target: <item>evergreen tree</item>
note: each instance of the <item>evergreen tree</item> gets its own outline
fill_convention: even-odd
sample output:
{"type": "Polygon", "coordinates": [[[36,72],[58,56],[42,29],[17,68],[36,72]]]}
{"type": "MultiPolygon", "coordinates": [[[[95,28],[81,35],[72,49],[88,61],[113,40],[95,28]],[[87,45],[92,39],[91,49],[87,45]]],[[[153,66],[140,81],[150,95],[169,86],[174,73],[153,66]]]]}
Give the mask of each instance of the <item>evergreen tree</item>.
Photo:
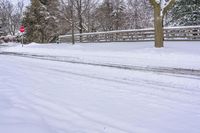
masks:
{"type": "Polygon", "coordinates": [[[125,19],[126,21],[125,17],[126,19],[126,14],[125,10],[126,8],[124,0],[114,0],[113,3],[113,10],[112,14],[113,20],[113,29],[116,30],[120,30],[118,29],[123,28],[124,23],[126,22],[125,19]]]}
{"type": "Polygon", "coordinates": [[[59,9],[59,1],[57,0],[43,0],[44,2],[43,1],[45,8],[46,6],[47,12],[48,13],[46,19],[48,27],[46,28],[46,32],[48,35],[48,39],[47,37],[48,42],[50,42],[55,41],[55,40],[58,36],[60,32],[60,30],[62,30],[60,26],[60,15],[58,7],[59,9]]]}
{"type": "Polygon", "coordinates": [[[30,7],[28,7],[26,11],[23,19],[23,23],[26,29],[26,38],[28,42],[49,43],[47,42],[50,42],[58,36],[58,26],[59,26],[56,15],[57,16],[60,16],[57,14],[57,10],[58,4],[56,0],[53,1],[49,0],[31,0],[31,4],[30,7]]]}
{"type": "Polygon", "coordinates": [[[36,42],[41,43],[45,42],[46,38],[45,30],[47,21],[45,20],[46,16],[46,9],[41,3],[39,0],[31,0],[31,6],[27,8],[27,11],[25,13],[25,17],[23,19],[23,24],[26,28],[26,38],[28,42],[36,42]]]}
{"type": "Polygon", "coordinates": [[[185,26],[196,25],[200,25],[200,0],[177,0],[176,4],[172,10],[171,14],[171,18],[170,25],[179,26],[185,26]]]}
{"type": "Polygon", "coordinates": [[[96,18],[100,29],[104,31],[106,31],[122,29],[123,26],[126,21],[125,22],[126,14],[125,10],[126,8],[124,0],[104,0],[100,6],[96,9],[95,18],[96,18]]]}
{"type": "Polygon", "coordinates": [[[112,14],[114,9],[112,8],[114,8],[112,3],[111,0],[104,0],[102,4],[96,9],[95,18],[96,18],[98,23],[97,26],[98,24],[98,29],[100,29],[104,31],[108,31],[113,30],[113,27],[112,22],[113,18],[112,14]]]}

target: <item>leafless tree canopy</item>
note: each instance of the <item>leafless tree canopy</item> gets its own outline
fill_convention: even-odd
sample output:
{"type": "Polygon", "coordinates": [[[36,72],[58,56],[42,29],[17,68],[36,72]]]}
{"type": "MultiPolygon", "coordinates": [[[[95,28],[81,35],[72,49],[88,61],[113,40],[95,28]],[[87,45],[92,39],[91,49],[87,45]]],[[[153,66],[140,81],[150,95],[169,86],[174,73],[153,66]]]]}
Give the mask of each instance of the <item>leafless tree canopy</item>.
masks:
{"type": "Polygon", "coordinates": [[[15,6],[10,0],[1,0],[0,3],[0,18],[2,22],[2,26],[1,26],[3,31],[4,31],[5,34],[15,35],[17,32],[21,23],[24,6],[24,4],[23,0],[18,2],[15,6]]]}

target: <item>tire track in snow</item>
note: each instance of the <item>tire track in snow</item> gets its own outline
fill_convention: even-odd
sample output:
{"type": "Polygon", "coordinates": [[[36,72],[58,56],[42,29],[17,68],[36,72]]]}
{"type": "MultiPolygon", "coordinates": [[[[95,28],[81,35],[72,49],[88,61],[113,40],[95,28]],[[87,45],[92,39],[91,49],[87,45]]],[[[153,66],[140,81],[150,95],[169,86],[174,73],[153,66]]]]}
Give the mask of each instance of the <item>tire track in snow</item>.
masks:
{"type": "MultiPolygon", "coordinates": [[[[114,120],[110,123],[107,121],[111,121],[109,119],[102,116],[98,116],[98,118],[102,118],[104,119],[100,119],[94,118],[99,114],[95,114],[91,115],[93,113],[91,112],[84,112],[86,111],[79,109],[81,108],[72,107],[72,105],[67,105],[63,106],[63,103],[61,104],[55,102],[54,100],[46,99],[44,97],[40,97],[36,95],[32,94],[30,95],[29,93],[29,96],[21,94],[18,91],[19,96],[22,97],[23,97],[23,101],[27,101],[26,102],[26,104],[23,102],[24,105],[27,106],[33,111],[41,117],[44,123],[53,129],[54,125],[48,124],[48,121],[52,121],[51,120],[56,123],[56,122],[61,123],[65,123],[62,130],[65,131],[67,131],[66,130],[65,126],[70,124],[70,126],[77,127],[83,129],[85,128],[76,122],[78,121],[82,121],[91,123],[87,125],[94,124],[98,127],[93,127],[93,129],[95,132],[102,133],[102,130],[100,130],[99,126],[103,128],[104,127],[110,128],[111,130],[116,131],[122,133],[128,133],[132,132],[131,129],[123,128],[118,125],[114,124],[115,123],[114,120]],[[71,116],[69,117],[62,117],[64,116],[71,116]],[[71,120],[73,117],[73,121],[71,120]],[[31,106],[30,104],[31,102],[31,106]]],[[[120,125],[122,124],[123,126],[123,123],[120,123],[120,125]]]]}
{"type": "MultiPolygon", "coordinates": [[[[49,119],[53,119],[53,121],[55,121],[63,123],[70,123],[74,126],[80,127],[81,126],[74,123],[67,118],[62,118],[62,116],[72,115],[74,119],[79,120],[79,119],[83,120],[83,119],[88,121],[90,123],[95,123],[98,125],[106,126],[110,128],[112,128],[116,130],[120,130],[118,132],[130,133],[132,131],[130,130],[124,129],[117,126],[118,125],[109,124],[108,121],[100,120],[99,120],[94,117],[90,115],[88,117],[87,113],[82,110],[78,109],[78,110],[73,107],[70,106],[72,105],[65,105],[65,107],[62,107],[63,103],[62,106],[60,103],[60,105],[54,101],[49,99],[50,97],[46,99],[44,97],[40,97],[36,95],[32,95],[30,98],[30,94],[27,98],[26,95],[22,96],[20,97],[26,97],[25,101],[28,101],[28,103],[32,103],[32,108],[41,115],[45,115],[42,117],[49,119]]],[[[165,106],[164,105],[156,103],[158,104],[156,105],[163,106],[165,106]]],[[[149,99],[149,101],[152,101],[152,99],[149,99]]],[[[89,114],[92,112],[88,112],[89,114]]],[[[97,114],[93,115],[96,116],[97,114]]],[[[153,101],[156,102],[156,101],[157,100],[153,101]]],[[[101,118],[100,116],[99,118],[101,118]]]]}
{"type": "Polygon", "coordinates": [[[198,76],[193,78],[199,78],[200,80],[200,70],[190,69],[177,68],[163,67],[154,67],[146,66],[148,67],[138,66],[123,65],[119,64],[107,64],[101,63],[89,62],[85,62],[73,57],[59,56],[55,56],[31,54],[24,53],[6,52],[0,52],[0,55],[5,55],[16,56],[30,58],[45,60],[55,61],[60,62],[64,62],[68,63],[79,64],[95,66],[107,67],[121,69],[137,71],[152,72],[160,73],[184,75],[193,76],[198,76]]]}
{"type": "MultiPolygon", "coordinates": [[[[152,91],[146,90],[137,90],[133,89],[133,90],[128,89],[128,91],[140,93],[140,94],[153,95],[157,97],[160,97],[164,99],[180,103],[183,103],[183,101],[179,99],[179,102],[177,98],[178,97],[171,97],[171,99],[163,93],[161,96],[156,93],[155,92],[155,91],[166,92],[172,94],[176,93],[178,95],[186,95],[191,97],[198,96],[199,96],[200,92],[199,88],[197,89],[186,88],[186,87],[174,84],[172,85],[168,83],[159,82],[155,81],[138,79],[134,78],[130,79],[118,77],[107,78],[99,76],[95,76],[91,74],[82,73],[78,72],[69,71],[65,69],[63,70],[56,68],[51,68],[47,66],[39,66],[39,68],[37,68],[37,64],[35,67],[32,67],[32,69],[43,69],[43,71],[47,71],[48,70],[51,72],[55,73],[59,72],[59,73],[63,74],[63,73],[81,77],[85,78],[89,78],[91,80],[100,80],[104,82],[112,82],[129,86],[141,86],[147,88],[151,88],[152,91]]],[[[196,101],[191,101],[189,98],[188,101],[184,101],[188,104],[190,104],[198,101],[198,99],[194,100],[196,101]]],[[[33,66],[34,65],[32,63],[31,66],[33,66]]],[[[124,89],[125,91],[125,88],[124,89]]]]}
{"type": "MultiPolygon", "coordinates": [[[[130,79],[118,77],[107,78],[99,76],[95,76],[90,74],[86,74],[78,72],[79,73],[55,68],[48,68],[48,66],[42,67],[44,66],[41,66],[37,69],[41,69],[41,67],[44,71],[47,69],[48,69],[53,72],[65,73],[68,74],[81,77],[85,77],[85,78],[101,80],[106,82],[110,82],[119,83],[124,85],[133,86],[142,86],[147,88],[151,88],[153,91],[153,92],[149,92],[149,90],[144,91],[142,90],[132,90],[134,91],[142,94],[142,93],[151,95],[155,95],[157,97],[161,97],[165,98],[169,100],[169,97],[165,96],[167,95],[159,96],[157,93],[153,94],[154,90],[155,91],[167,92],[172,94],[176,93],[178,95],[187,95],[192,97],[194,96],[198,96],[200,92],[198,87],[198,89],[196,89],[186,88],[186,87],[174,84],[172,85],[168,83],[159,82],[155,81],[138,79],[134,78],[130,79]]],[[[188,100],[186,103],[190,104],[191,103],[195,101],[192,101],[188,100]]],[[[170,100],[173,101],[174,99],[176,100],[178,99],[174,98],[170,100]]],[[[36,69],[37,65],[36,67],[32,67],[32,69],[36,69]]],[[[85,64],[81,64],[79,65],[83,65],[85,64]]],[[[130,91],[130,90],[131,89],[127,90],[130,91]]],[[[32,63],[31,66],[33,65],[32,63]]],[[[126,70],[128,69],[123,69],[126,70]]],[[[178,101],[181,102],[183,101],[178,101]]],[[[188,78],[187,76],[186,78],[188,78]]],[[[22,66],[23,68],[23,65],[22,66]]]]}
{"type": "MultiPolygon", "coordinates": [[[[49,123],[45,120],[49,118],[54,121],[55,120],[62,123],[68,124],[72,124],[72,126],[77,127],[75,126],[79,127],[83,126],[76,123],[77,122],[74,123],[67,118],[60,118],[63,116],[72,115],[79,120],[79,119],[84,120],[88,120],[90,124],[96,123],[98,125],[105,126],[106,124],[109,128],[113,128],[113,130],[120,132],[124,132],[129,133],[133,131],[124,128],[120,128],[120,126],[116,125],[112,122],[110,123],[105,120],[99,120],[95,117],[94,117],[96,114],[93,116],[87,114],[81,113],[84,110],[74,108],[74,107],[69,106],[71,107],[66,106],[64,109],[62,106],[51,100],[49,98],[45,99],[43,97],[39,98],[35,95],[29,96],[31,95],[26,95],[22,94],[18,96],[22,97],[26,97],[23,100],[27,102],[26,105],[30,106],[30,108],[44,119],[45,123],[49,123]],[[66,113],[63,113],[63,109],[64,111],[66,113]],[[28,104],[32,103],[32,105],[28,104]]],[[[170,101],[170,103],[173,102],[182,103],[186,102],[186,104],[194,103],[194,101],[185,101],[179,100],[173,96],[173,99],[172,97],[168,97],[162,93],[162,95],[160,95],[156,94],[157,90],[165,92],[165,91],[169,91],[172,86],[164,87],[167,86],[167,83],[161,83],[163,82],[158,83],[153,81],[148,80],[128,79],[119,78],[111,77],[106,78],[99,75],[95,76],[87,73],[81,73],[70,71],[57,69],[54,67],[48,67],[50,66],[43,67],[39,66],[36,68],[34,66],[33,70],[36,69],[41,70],[42,69],[46,72],[57,73],[61,73],[64,75],[70,75],[82,77],[87,79],[88,78],[92,80],[100,80],[106,83],[107,82],[112,82],[125,85],[128,86],[142,86],[150,88],[155,91],[147,90],[149,89],[143,90],[136,89],[130,90],[137,93],[138,92],[147,96],[153,96],[151,97],[150,97],[149,101],[153,101],[155,102],[161,106],[161,103],[157,102],[156,101],[157,97],[161,97],[162,98],[170,101]],[[151,85],[149,84],[153,84],[153,86],[151,85]]],[[[174,89],[181,89],[182,87],[180,86],[178,87],[174,87],[174,89]]],[[[185,95],[182,90],[180,94],[181,95],[185,95]]],[[[172,90],[171,94],[175,93],[172,90]]],[[[199,105],[199,102],[194,104],[199,105]]],[[[189,91],[189,87],[188,90],[186,91],[189,91]]]]}

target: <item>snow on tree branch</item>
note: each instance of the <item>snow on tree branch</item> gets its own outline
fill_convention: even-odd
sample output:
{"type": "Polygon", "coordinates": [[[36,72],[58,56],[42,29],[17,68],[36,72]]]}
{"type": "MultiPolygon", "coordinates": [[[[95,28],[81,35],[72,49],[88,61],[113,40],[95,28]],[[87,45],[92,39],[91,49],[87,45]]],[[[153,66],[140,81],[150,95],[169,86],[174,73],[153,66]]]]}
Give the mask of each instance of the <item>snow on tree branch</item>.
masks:
{"type": "Polygon", "coordinates": [[[168,9],[171,5],[174,1],[175,3],[175,0],[160,0],[161,2],[160,1],[161,11],[161,16],[162,16],[166,13],[166,9],[168,9]]]}
{"type": "Polygon", "coordinates": [[[164,16],[164,15],[166,12],[169,7],[170,9],[170,6],[176,1],[174,0],[151,0],[149,1],[153,4],[151,5],[159,5],[160,7],[160,15],[163,16],[164,16]]]}
{"type": "Polygon", "coordinates": [[[160,1],[162,0],[155,0],[157,4],[160,4],[160,1]]]}
{"type": "Polygon", "coordinates": [[[161,9],[167,8],[166,7],[170,2],[172,0],[160,0],[161,2],[160,1],[161,7],[161,9]]]}
{"type": "Polygon", "coordinates": [[[164,4],[163,2],[162,15],[162,16],[166,14],[169,9],[170,8],[171,8],[176,1],[177,0],[162,0],[166,2],[164,4]]]}

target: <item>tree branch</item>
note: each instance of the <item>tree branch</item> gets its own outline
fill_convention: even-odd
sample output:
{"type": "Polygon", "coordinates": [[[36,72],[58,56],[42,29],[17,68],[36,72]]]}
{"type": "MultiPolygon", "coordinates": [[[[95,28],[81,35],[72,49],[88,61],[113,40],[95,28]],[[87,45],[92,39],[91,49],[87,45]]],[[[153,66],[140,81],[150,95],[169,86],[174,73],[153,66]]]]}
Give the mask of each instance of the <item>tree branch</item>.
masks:
{"type": "Polygon", "coordinates": [[[175,0],[170,0],[170,1],[165,7],[163,10],[163,17],[167,12],[171,7],[172,7],[175,2],[175,0]]]}
{"type": "Polygon", "coordinates": [[[152,6],[156,6],[157,4],[155,0],[149,0],[152,5],[152,6]]]}

